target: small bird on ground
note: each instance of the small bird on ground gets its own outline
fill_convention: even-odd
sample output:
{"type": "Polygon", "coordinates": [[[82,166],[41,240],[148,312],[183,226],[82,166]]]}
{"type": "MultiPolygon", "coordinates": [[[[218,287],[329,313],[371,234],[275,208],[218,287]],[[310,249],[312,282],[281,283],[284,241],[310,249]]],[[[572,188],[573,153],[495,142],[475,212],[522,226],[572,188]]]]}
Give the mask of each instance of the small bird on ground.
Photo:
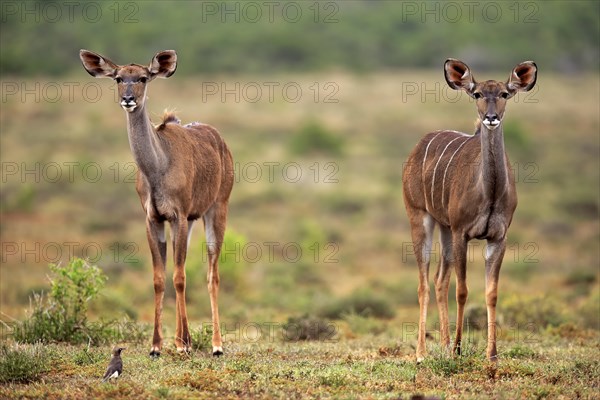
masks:
{"type": "Polygon", "coordinates": [[[106,382],[113,378],[117,378],[121,375],[122,371],[123,365],[121,357],[121,351],[127,348],[125,347],[119,347],[117,346],[113,348],[111,360],[103,377],[102,382],[106,382]]]}

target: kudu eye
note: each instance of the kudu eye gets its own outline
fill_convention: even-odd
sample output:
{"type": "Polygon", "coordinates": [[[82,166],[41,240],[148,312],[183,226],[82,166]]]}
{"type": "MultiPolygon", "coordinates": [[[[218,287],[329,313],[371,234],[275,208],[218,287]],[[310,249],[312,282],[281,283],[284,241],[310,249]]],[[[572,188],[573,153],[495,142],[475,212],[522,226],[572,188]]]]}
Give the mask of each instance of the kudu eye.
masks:
{"type": "Polygon", "coordinates": [[[509,93],[507,92],[503,92],[502,94],[501,92],[501,96],[503,99],[507,99],[509,97],[509,93]]]}
{"type": "Polygon", "coordinates": [[[123,79],[120,77],[116,77],[115,80],[117,84],[119,84],[123,82],[123,79]]]}
{"type": "Polygon", "coordinates": [[[474,92],[476,93],[473,93],[473,97],[476,99],[480,99],[482,98],[482,94],[478,92],[474,92]]]}
{"type": "Polygon", "coordinates": [[[144,83],[148,82],[147,81],[147,78],[145,77],[140,77],[139,80],[139,82],[144,83]]]}

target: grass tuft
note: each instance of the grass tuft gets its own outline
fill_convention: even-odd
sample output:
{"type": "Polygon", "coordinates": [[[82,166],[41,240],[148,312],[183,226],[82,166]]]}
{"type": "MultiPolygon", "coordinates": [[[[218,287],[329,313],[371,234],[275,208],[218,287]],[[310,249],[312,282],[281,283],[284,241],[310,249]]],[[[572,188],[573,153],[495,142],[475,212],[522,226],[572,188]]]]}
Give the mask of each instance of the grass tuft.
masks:
{"type": "Polygon", "coordinates": [[[30,383],[39,380],[42,374],[49,370],[49,360],[47,352],[42,344],[37,344],[32,346],[12,347],[3,344],[0,348],[0,383],[30,383]]]}
{"type": "Polygon", "coordinates": [[[206,324],[200,325],[197,329],[191,328],[190,332],[192,344],[192,348],[199,351],[205,351],[212,350],[212,338],[213,330],[212,325],[206,324]]]}
{"type": "Polygon", "coordinates": [[[536,354],[534,350],[526,346],[522,345],[517,345],[509,349],[505,354],[505,356],[511,358],[531,358],[535,357],[536,354]]]}
{"type": "Polygon", "coordinates": [[[483,362],[483,352],[476,346],[469,342],[463,342],[462,353],[460,356],[456,356],[445,349],[435,346],[428,357],[423,361],[423,366],[435,374],[448,377],[456,374],[469,373],[482,368],[483,362]]]}

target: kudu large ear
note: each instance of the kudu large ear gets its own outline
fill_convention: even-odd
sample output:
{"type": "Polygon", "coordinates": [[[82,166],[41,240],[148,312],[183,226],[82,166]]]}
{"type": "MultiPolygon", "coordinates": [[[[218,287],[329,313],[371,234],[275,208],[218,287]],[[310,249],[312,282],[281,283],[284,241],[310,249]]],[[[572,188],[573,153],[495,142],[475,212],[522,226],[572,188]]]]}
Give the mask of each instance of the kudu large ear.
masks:
{"type": "Polygon", "coordinates": [[[461,61],[454,59],[447,59],[444,65],[445,79],[450,87],[456,90],[464,90],[470,94],[476,83],[474,78],[470,71],[469,67],[461,61]]]}
{"type": "Polygon", "coordinates": [[[173,50],[166,50],[156,54],[153,58],[148,68],[153,78],[158,77],[163,78],[167,78],[171,76],[176,71],[177,65],[177,53],[173,50]]]}
{"type": "Polygon", "coordinates": [[[507,82],[507,86],[509,90],[514,91],[528,91],[532,89],[535,85],[537,77],[537,68],[536,64],[532,61],[526,61],[519,64],[513,69],[507,82]]]}
{"type": "Polygon", "coordinates": [[[108,59],[100,55],[93,52],[82,49],[79,55],[82,63],[87,72],[91,75],[98,78],[103,77],[113,78],[115,77],[118,66],[114,63],[108,59]]]}

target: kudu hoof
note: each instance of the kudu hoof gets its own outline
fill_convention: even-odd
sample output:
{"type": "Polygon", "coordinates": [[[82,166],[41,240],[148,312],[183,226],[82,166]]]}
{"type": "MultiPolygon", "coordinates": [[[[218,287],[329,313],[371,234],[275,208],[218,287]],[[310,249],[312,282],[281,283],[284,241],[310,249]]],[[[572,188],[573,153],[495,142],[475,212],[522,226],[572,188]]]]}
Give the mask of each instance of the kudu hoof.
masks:
{"type": "Polygon", "coordinates": [[[152,349],[149,354],[150,356],[151,357],[155,359],[156,358],[160,357],[161,352],[160,351],[160,350],[156,348],[152,348],[152,349]]]}
{"type": "Polygon", "coordinates": [[[215,347],[217,346],[213,347],[213,353],[212,353],[214,357],[219,357],[223,355],[223,351],[222,347],[215,347]]]}

